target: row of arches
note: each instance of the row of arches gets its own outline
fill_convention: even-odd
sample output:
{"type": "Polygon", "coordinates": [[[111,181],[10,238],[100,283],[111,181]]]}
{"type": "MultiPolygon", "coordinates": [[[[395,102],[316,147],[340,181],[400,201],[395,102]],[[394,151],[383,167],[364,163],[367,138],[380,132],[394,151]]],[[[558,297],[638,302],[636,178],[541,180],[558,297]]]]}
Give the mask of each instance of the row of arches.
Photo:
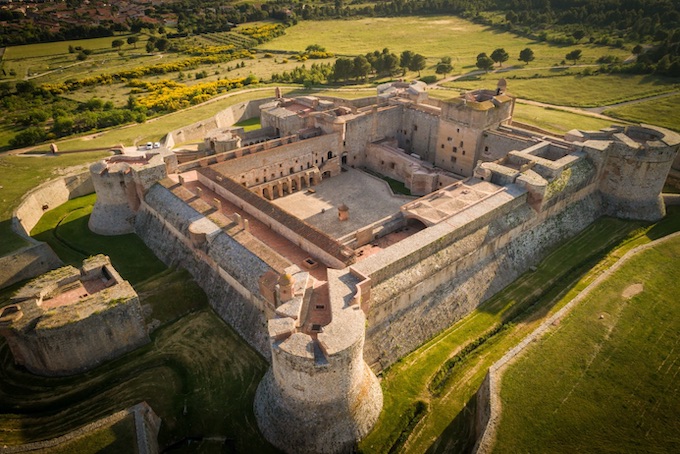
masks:
{"type": "Polygon", "coordinates": [[[313,186],[320,182],[321,176],[318,168],[311,168],[311,169],[296,173],[252,188],[252,190],[262,197],[268,200],[272,200],[313,186]]]}

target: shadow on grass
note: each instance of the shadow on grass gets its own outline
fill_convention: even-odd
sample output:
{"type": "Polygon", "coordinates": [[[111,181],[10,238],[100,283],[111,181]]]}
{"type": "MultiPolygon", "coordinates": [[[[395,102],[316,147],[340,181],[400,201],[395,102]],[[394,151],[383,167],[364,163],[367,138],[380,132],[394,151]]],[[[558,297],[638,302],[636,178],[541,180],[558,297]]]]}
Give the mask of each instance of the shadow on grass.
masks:
{"type": "Polygon", "coordinates": [[[451,453],[470,453],[476,441],[475,423],[476,417],[476,395],[473,395],[460,412],[455,417],[426,452],[428,454],[451,453]]]}
{"type": "Polygon", "coordinates": [[[34,231],[39,231],[33,236],[38,240],[48,243],[64,263],[79,267],[85,258],[101,253],[109,256],[113,265],[121,275],[133,285],[149,278],[166,269],[165,265],[159,260],[137,235],[131,234],[112,236],[99,235],[91,232],[88,226],[89,219],[95,199],[94,195],[74,199],[46,214],[34,231]]]}
{"type": "Polygon", "coordinates": [[[3,256],[8,255],[22,248],[30,245],[30,243],[14,232],[11,227],[12,219],[8,219],[0,221],[0,257],[3,256]]]}

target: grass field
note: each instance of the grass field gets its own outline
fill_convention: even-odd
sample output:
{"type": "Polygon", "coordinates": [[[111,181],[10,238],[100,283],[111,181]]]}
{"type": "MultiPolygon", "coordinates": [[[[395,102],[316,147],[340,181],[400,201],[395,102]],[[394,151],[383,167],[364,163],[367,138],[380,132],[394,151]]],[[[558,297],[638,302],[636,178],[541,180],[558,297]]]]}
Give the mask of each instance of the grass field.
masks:
{"type": "Polygon", "coordinates": [[[400,416],[418,400],[428,403],[428,413],[407,436],[404,452],[466,452],[474,443],[472,423],[475,409],[473,397],[489,367],[549,315],[564,305],[631,248],[680,229],[680,209],[673,208],[666,219],[653,226],[607,218],[600,219],[578,236],[559,247],[540,264],[535,272],[528,272],[465,318],[392,366],[384,375],[382,384],[384,393],[384,408],[376,427],[360,444],[360,448],[366,453],[383,453],[391,450],[395,430],[399,430],[400,416]],[[431,380],[448,358],[502,324],[506,324],[505,328],[487,339],[469,354],[453,369],[445,386],[436,397],[429,390],[431,380]]]}
{"type": "Polygon", "coordinates": [[[676,80],[651,76],[627,75],[599,75],[585,76],[575,75],[529,78],[508,78],[507,73],[493,73],[472,81],[455,81],[443,84],[447,87],[468,90],[484,87],[495,87],[500,78],[506,78],[509,92],[517,97],[551,104],[578,107],[596,107],[655,95],[680,89],[680,83],[676,80]]]}
{"type": "Polygon", "coordinates": [[[603,114],[629,121],[633,121],[659,125],[676,131],[680,131],[680,112],[677,107],[680,100],[680,94],[659,99],[652,100],[629,105],[606,110],[603,114]]]}
{"type": "Polygon", "coordinates": [[[561,135],[572,129],[593,130],[598,130],[616,124],[621,124],[624,122],[612,121],[588,116],[547,107],[543,107],[526,104],[519,102],[515,106],[513,116],[513,120],[535,126],[553,133],[561,135]]]}
{"type": "Polygon", "coordinates": [[[489,54],[496,48],[504,48],[511,55],[505,66],[516,65],[519,51],[530,46],[534,51],[536,58],[532,66],[552,66],[561,62],[568,51],[578,48],[583,50],[583,59],[578,63],[593,63],[602,55],[609,54],[625,59],[630,53],[623,50],[586,44],[577,46],[553,46],[495,30],[452,16],[427,16],[425,17],[365,18],[351,20],[301,21],[296,25],[287,29],[285,35],[263,44],[258,48],[288,51],[301,51],[311,44],[318,44],[337,54],[353,56],[387,48],[396,53],[411,50],[428,58],[429,65],[434,65],[441,57],[452,56],[455,73],[465,72],[474,67],[477,55],[482,52],[489,54]]]}
{"type": "Polygon", "coordinates": [[[23,195],[33,188],[44,182],[54,178],[70,168],[80,167],[84,169],[83,165],[109,155],[109,153],[101,152],[37,157],[23,156],[0,156],[0,214],[0,256],[4,255],[28,244],[20,237],[14,234],[11,229],[11,219],[13,211],[18,205],[23,195]]]}
{"type": "Polygon", "coordinates": [[[502,381],[502,411],[495,453],[534,452],[676,452],[680,446],[680,408],[679,404],[680,345],[680,301],[677,297],[677,283],[680,278],[680,239],[676,238],[635,257],[604,282],[565,319],[554,329],[532,345],[529,350],[507,369],[502,381]],[[642,292],[632,297],[625,294],[632,284],[643,284],[642,292]]]}

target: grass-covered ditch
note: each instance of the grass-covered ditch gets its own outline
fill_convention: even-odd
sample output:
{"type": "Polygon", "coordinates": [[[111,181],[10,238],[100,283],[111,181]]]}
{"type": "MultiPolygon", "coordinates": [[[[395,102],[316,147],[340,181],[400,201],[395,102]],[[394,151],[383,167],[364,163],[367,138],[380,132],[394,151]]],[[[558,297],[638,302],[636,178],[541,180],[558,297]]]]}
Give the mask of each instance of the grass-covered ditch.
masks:
{"type": "Polygon", "coordinates": [[[680,229],[680,208],[670,208],[668,217],[656,224],[649,224],[602,217],[580,234],[557,248],[532,271],[527,272],[501,292],[483,304],[471,314],[393,365],[383,373],[384,408],[376,427],[359,445],[364,453],[388,452],[395,443],[394,431],[407,438],[398,452],[466,452],[474,443],[474,396],[489,367],[550,315],[563,306],[630,249],[680,229]],[[409,414],[419,400],[427,405],[427,411],[407,436],[399,428],[404,426],[404,415],[409,414]]]}
{"type": "MultiPolygon", "coordinates": [[[[158,327],[151,333],[151,343],[83,374],[67,377],[39,377],[16,365],[4,339],[0,338],[0,444],[11,445],[52,438],[145,400],[162,419],[159,443],[162,449],[170,447],[177,452],[197,449],[203,452],[221,452],[226,449],[241,452],[274,452],[260,434],[252,410],[255,390],[267,367],[267,363],[212,311],[203,292],[186,270],[166,268],[135,235],[105,237],[88,232],[87,221],[94,202],[94,195],[73,200],[47,213],[34,230],[37,238],[48,241],[65,262],[79,265],[83,257],[97,253],[107,253],[123,277],[131,281],[139,295],[146,321],[158,327]]],[[[95,433],[76,447],[79,452],[115,451],[117,446],[124,446],[130,435],[124,425],[95,433]]],[[[0,305],[6,304],[10,291],[2,291],[0,305]]]]}

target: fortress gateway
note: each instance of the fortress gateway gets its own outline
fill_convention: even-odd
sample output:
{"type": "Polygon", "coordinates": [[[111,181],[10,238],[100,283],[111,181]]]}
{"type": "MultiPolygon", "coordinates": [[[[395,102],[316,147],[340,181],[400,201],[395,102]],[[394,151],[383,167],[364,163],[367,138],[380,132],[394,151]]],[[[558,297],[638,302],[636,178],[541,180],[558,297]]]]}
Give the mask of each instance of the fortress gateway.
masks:
{"type": "Polygon", "coordinates": [[[167,135],[166,146],[204,139],[203,157],[188,161],[182,151],[153,153],[140,157],[115,156],[90,167],[98,198],[89,224],[93,231],[109,235],[135,231],[166,264],[186,267],[208,294],[214,310],[270,362],[271,367],[258,388],[254,411],[266,439],[288,452],[346,452],[373,427],[382,408],[382,393],[375,374],[470,312],[540,260],[555,245],[585,228],[600,215],[655,220],[666,214],[660,192],[679,148],[680,135],[652,126],[614,127],[597,132],[571,131],[563,138],[550,137],[512,123],[514,100],[501,85],[494,91],[479,90],[445,101],[429,100],[422,84],[395,83],[379,87],[377,97],[351,101],[311,97],[265,99],[239,104],[213,118],[167,135]],[[235,121],[260,115],[263,129],[253,132],[229,128],[235,121]],[[381,176],[401,182],[414,196],[394,195],[381,176]]]}

